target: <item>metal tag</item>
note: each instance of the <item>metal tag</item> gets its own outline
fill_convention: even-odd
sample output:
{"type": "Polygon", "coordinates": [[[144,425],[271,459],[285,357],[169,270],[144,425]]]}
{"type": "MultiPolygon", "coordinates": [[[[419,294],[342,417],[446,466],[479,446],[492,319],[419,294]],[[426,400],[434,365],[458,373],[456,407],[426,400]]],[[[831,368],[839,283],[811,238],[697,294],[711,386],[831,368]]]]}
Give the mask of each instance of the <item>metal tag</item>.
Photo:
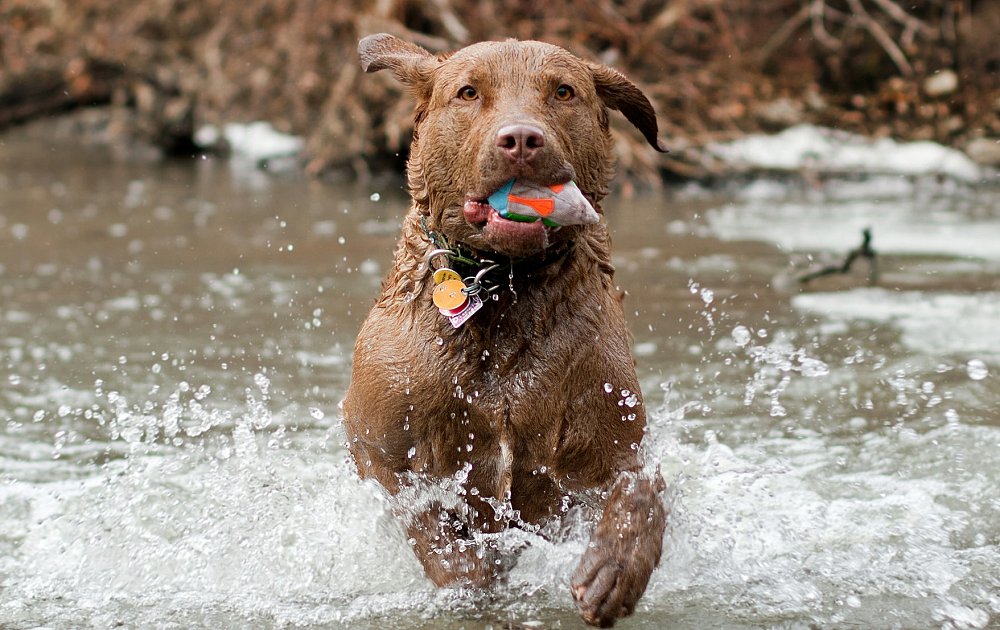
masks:
{"type": "Polygon", "coordinates": [[[456,314],[447,316],[453,327],[457,329],[472,317],[476,312],[482,308],[483,302],[479,295],[471,295],[466,306],[461,312],[456,314]]]}

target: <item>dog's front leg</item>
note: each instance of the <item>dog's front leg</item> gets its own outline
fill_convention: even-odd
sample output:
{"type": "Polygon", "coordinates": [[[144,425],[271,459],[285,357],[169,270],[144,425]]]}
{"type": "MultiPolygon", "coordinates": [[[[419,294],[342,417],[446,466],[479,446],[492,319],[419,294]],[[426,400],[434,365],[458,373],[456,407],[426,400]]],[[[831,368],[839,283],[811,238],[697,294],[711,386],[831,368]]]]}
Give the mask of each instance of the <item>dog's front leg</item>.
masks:
{"type": "Polygon", "coordinates": [[[651,574],[659,562],[667,515],[661,495],[665,485],[658,471],[652,479],[633,472],[623,472],[613,484],[601,518],[571,579],[571,592],[584,621],[594,626],[609,627],[619,618],[632,614],[637,602],[645,590],[651,574]]]}
{"type": "Polygon", "coordinates": [[[496,551],[481,541],[474,540],[470,532],[470,526],[458,514],[435,503],[419,512],[408,515],[407,532],[409,541],[427,576],[438,586],[467,586],[484,588],[493,583],[497,576],[496,551]]]}

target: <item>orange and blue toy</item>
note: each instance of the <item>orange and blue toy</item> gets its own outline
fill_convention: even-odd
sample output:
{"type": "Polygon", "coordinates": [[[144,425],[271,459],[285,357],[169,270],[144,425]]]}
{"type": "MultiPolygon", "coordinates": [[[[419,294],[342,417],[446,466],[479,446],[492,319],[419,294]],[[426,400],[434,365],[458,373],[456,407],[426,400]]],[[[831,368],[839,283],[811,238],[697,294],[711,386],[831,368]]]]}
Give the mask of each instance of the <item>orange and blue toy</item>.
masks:
{"type": "Polygon", "coordinates": [[[534,222],[540,219],[546,226],[579,225],[599,222],[599,215],[574,182],[570,181],[560,184],[546,186],[523,180],[511,179],[488,197],[488,203],[502,217],[509,220],[524,222],[534,222]]]}

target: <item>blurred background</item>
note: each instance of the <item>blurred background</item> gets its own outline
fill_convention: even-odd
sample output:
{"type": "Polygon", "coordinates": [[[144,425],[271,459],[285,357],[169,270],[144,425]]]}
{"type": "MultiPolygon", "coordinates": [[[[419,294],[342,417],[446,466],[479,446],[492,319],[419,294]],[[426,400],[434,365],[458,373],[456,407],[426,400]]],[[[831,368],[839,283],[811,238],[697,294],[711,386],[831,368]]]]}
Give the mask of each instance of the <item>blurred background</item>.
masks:
{"type": "Polygon", "coordinates": [[[663,176],[698,177],[720,174],[726,168],[699,149],[709,142],[809,122],[870,135],[935,141],[965,149],[986,162],[998,163],[997,149],[981,139],[1000,136],[1000,46],[1000,3],[986,0],[731,0],[585,0],[478,2],[470,0],[340,0],[335,2],[279,0],[209,1],[57,0],[1,0],[0,5],[0,129],[84,107],[69,123],[73,135],[134,149],[140,144],[166,154],[189,154],[197,150],[195,134],[203,125],[267,120],[278,130],[305,138],[304,166],[311,173],[345,172],[356,176],[402,168],[409,135],[411,103],[389,77],[362,77],[355,53],[358,37],[385,30],[439,53],[477,41],[510,37],[546,40],[624,71],[652,97],[672,153],[660,160],[631,133],[620,134],[621,171],[630,179],[656,185],[663,176]]]}

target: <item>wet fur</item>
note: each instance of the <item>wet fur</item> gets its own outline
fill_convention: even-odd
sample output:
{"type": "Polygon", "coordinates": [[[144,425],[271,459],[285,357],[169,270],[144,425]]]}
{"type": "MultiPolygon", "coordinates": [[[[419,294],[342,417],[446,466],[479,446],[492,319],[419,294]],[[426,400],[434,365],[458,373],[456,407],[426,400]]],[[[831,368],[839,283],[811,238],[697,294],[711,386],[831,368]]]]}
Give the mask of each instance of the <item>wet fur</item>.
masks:
{"type": "Polygon", "coordinates": [[[469,197],[485,197],[509,177],[522,176],[549,184],[573,178],[598,210],[612,174],[608,108],[620,110],[656,147],[656,119],[646,97],[620,74],[541,42],[486,42],[437,57],[384,33],[363,39],[358,49],[366,71],[389,69],[417,98],[414,139],[407,169],[413,204],[405,219],[392,268],[357,339],[352,380],[343,407],[350,449],[362,477],[376,479],[393,495],[433,485],[472,464],[463,486],[467,491],[461,504],[397,505],[427,576],[439,585],[462,583],[484,587],[499,576],[493,550],[473,545],[473,531],[492,532],[507,525],[490,506],[507,501],[525,523],[540,524],[558,516],[581,492],[598,490],[604,498],[591,542],[572,578],[571,591],[585,622],[605,627],[633,611],[659,559],[666,520],[660,475],[644,475],[639,446],[646,430],[642,400],[633,408],[620,406],[622,389],[640,395],[618,288],[614,285],[607,224],[566,227],[547,235],[545,249],[496,239],[464,218],[461,205],[469,197]],[[431,303],[432,279],[421,264],[431,245],[423,222],[453,241],[493,259],[518,258],[512,280],[469,321],[456,331],[431,303]],[[495,151],[497,128],[507,120],[535,122],[546,131],[546,151],[533,164],[512,164],[495,151]],[[567,82],[577,90],[572,105],[551,100],[553,89],[567,82]],[[465,83],[477,86],[479,103],[456,102],[455,95],[465,83]]]}

